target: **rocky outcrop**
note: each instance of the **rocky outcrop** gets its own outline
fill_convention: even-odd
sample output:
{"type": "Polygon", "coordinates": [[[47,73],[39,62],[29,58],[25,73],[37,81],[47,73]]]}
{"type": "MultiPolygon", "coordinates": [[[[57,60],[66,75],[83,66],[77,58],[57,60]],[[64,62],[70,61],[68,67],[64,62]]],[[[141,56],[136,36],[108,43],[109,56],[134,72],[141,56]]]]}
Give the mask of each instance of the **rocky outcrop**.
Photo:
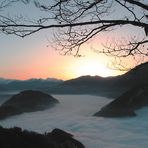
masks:
{"type": "Polygon", "coordinates": [[[64,131],[59,129],[55,129],[51,132],[49,133],[41,134],[34,132],[30,132],[26,130],[22,130],[21,128],[17,127],[7,129],[2,127],[0,127],[0,148],[85,148],[83,144],[73,138],[73,135],[70,134],[64,131]]]}
{"type": "Polygon", "coordinates": [[[51,140],[52,141],[56,141],[57,144],[58,142],[57,148],[60,143],[61,147],[62,148],[84,148],[84,145],[78,141],[73,138],[73,135],[70,134],[62,130],[58,129],[54,129],[52,132],[47,134],[47,135],[51,140]]]}
{"type": "Polygon", "coordinates": [[[142,84],[144,85],[142,85],[135,87],[124,93],[119,97],[104,107],[98,112],[94,114],[94,116],[111,117],[121,117],[132,116],[136,116],[135,110],[136,110],[142,107],[147,106],[148,106],[148,85],[142,84]]]}
{"type": "Polygon", "coordinates": [[[51,96],[40,91],[36,91],[28,90],[27,91],[23,91],[18,94],[17,94],[13,96],[7,101],[0,106],[0,119],[3,119],[8,117],[14,115],[20,114],[24,112],[31,112],[41,110],[43,110],[53,106],[57,103],[59,102],[59,101],[51,96]]]}

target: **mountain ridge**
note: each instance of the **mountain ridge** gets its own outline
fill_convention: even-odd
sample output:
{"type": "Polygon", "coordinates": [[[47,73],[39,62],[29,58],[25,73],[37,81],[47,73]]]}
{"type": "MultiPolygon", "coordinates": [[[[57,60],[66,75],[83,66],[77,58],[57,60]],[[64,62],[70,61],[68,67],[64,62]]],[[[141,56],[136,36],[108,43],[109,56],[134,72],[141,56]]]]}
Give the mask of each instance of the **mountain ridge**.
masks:
{"type": "Polygon", "coordinates": [[[137,85],[145,84],[145,82],[148,86],[148,62],[146,62],[142,64],[137,66],[123,75],[106,77],[96,76],[89,76],[91,75],[82,76],[68,80],[65,81],[57,79],[50,78],[44,79],[36,79],[34,78],[26,80],[18,80],[10,81],[9,83],[5,83],[5,85],[0,84],[1,90],[24,90],[28,89],[39,90],[49,93],[54,94],[93,94],[100,95],[108,97],[116,97],[118,96],[129,89],[137,85]]]}
{"type": "Polygon", "coordinates": [[[9,91],[18,90],[25,90],[29,89],[40,90],[50,88],[55,86],[62,82],[63,82],[63,80],[52,78],[43,79],[39,78],[40,79],[33,78],[25,80],[17,80],[0,78],[0,89],[8,91],[11,90],[9,91]]]}
{"type": "Polygon", "coordinates": [[[60,92],[63,93],[66,91],[69,93],[79,93],[98,94],[108,96],[108,95],[111,96],[111,94],[116,97],[118,96],[125,91],[137,85],[146,84],[144,83],[148,84],[148,62],[142,64],[137,66],[131,70],[126,73],[122,75],[109,77],[103,78],[105,77],[96,76],[92,76],[86,75],[88,76],[83,76],[73,79],[68,80],[63,82],[64,83],[59,84],[59,88],[55,88],[60,92]]]}

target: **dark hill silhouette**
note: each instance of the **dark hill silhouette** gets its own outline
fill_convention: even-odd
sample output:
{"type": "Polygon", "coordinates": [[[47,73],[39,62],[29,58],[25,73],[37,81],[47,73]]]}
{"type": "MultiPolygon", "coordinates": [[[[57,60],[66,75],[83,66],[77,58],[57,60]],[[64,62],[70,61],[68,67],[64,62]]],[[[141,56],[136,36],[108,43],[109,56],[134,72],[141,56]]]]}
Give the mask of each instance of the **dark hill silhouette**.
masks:
{"type": "Polygon", "coordinates": [[[7,129],[7,128],[0,127],[0,148],[85,148],[83,144],[73,138],[73,135],[70,134],[64,131],[59,129],[55,129],[51,132],[50,133],[40,134],[35,132],[24,130],[20,129],[22,128],[16,127],[7,129]]]}
{"type": "Polygon", "coordinates": [[[58,86],[59,87],[54,88],[54,91],[52,92],[67,93],[74,93],[82,94],[80,93],[91,94],[97,94],[105,96],[114,97],[120,96],[122,93],[138,85],[142,85],[143,84],[148,83],[148,62],[145,63],[138,66],[126,73],[122,75],[118,76],[104,78],[99,76],[83,76],[73,79],[65,81],[58,86]]]}
{"type": "Polygon", "coordinates": [[[20,114],[24,112],[31,112],[39,110],[43,110],[53,106],[54,105],[59,102],[59,101],[54,98],[51,96],[40,91],[36,91],[28,90],[27,91],[23,91],[18,94],[17,94],[13,96],[7,101],[3,103],[0,107],[0,119],[3,119],[8,117],[14,115],[20,114]]]}
{"type": "Polygon", "coordinates": [[[130,88],[134,87],[134,86],[143,84],[148,83],[148,62],[144,63],[140,65],[137,66],[128,72],[123,75],[122,74],[119,78],[119,81],[117,83],[123,86],[127,86],[126,87],[130,86],[130,88]]]}
{"type": "Polygon", "coordinates": [[[135,87],[122,94],[122,95],[107,105],[102,108],[101,110],[94,114],[94,116],[112,117],[121,117],[132,116],[136,116],[135,110],[136,110],[145,106],[148,106],[148,85],[143,85],[142,83],[142,85],[135,87]]]}
{"type": "Polygon", "coordinates": [[[90,85],[98,85],[98,82],[104,81],[105,79],[105,78],[98,76],[92,76],[88,75],[86,76],[82,76],[75,79],[68,80],[62,83],[62,85],[67,85],[71,86],[69,85],[74,86],[84,86],[89,84],[90,85]]]}
{"type": "Polygon", "coordinates": [[[104,78],[99,76],[82,76],[74,79],[73,79],[65,81],[64,82],[60,84],[51,91],[54,93],[61,93],[78,94],[92,94],[107,95],[105,94],[109,92],[105,92],[105,90],[109,89],[112,85],[114,82],[114,81],[113,77],[104,78]]]}

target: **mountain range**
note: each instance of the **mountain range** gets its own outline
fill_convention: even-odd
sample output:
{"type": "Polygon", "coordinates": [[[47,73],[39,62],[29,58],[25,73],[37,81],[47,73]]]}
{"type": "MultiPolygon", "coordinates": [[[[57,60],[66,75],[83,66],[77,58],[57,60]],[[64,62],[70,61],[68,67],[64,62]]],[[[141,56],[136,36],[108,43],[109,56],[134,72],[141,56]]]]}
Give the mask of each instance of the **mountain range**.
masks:
{"type": "Polygon", "coordinates": [[[67,93],[90,94],[97,94],[105,96],[113,97],[117,97],[118,96],[124,92],[138,85],[148,85],[148,62],[147,62],[138,66],[126,73],[122,75],[111,77],[103,78],[105,77],[95,76],[82,76],[74,79],[68,80],[63,82],[55,88],[55,92],[63,93],[67,93]]]}
{"type": "Polygon", "coordinates": [[[59,84],[60,83],[64,81],[62,80],[53,78],[41,79],[34,79],[36,78],[25,80],[18,80],[8,79],[0,78],[0,91],[4,90],[8,91],[23,90],[33,89],[34,90],[42,90],[42,89],[44,90],[49,89],[59,84]]]}
{"type": "Polygon", "coordinates": [[[133,69],[122,75],[111,77],[103,78],[105,77],[96,76],[92,76],[86,75],[88,76],[83,76],[65,81],[56,79],[49,79],[51,78],[45,79],[31,79],[22,81],[18,80],[7,80],[0,78],[0,89],[1,91],[6,90],[27,90],[25,89],[41,90],[49,93],[56,94],[95,94],[104,96],[115,97],[119,96],[121,94],[129,89],[138,85],[148,85],[148,62],[142,64],[137,66],[133,69]]]}

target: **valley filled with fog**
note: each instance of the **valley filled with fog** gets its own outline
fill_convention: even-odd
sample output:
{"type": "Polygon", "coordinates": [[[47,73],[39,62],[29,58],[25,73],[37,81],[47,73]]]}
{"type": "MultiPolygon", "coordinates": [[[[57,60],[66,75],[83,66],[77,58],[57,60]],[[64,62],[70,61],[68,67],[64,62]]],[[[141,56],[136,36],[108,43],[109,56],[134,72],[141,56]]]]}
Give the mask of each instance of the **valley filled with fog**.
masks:
{"type": "MultiPolygon", "coordinates": [[[[137,111],[136,112],[138,116],[129,118],[113,118],[93,117],[92,115],[96,112],[100,110],[104,105],[108,103],[113,100],[103,97],[88,95],[52,95],[61,102],[52,108],[42,111],[33,112],[29,113],[24,113],[20,115],[10,117],[10,118],[0,121],[0,125],[4,127],[12,127],[16,126],[21,127],[24,129],[40,132],[40,133],[49,132],[55,128],[59,128],[64,130],[73,134],[75,138],[82,142],[87,148],[137,148],[141,147],[143,148],[147,148],[148,142],[148,130],[147,132],[148,124],[148,118],[147,114],[148,112],[148,108],[146,107],[137,111]]],[[[10,94],[8,95],[0,95],[0,104],[6,100],[7,100],[10,94]]]]}

